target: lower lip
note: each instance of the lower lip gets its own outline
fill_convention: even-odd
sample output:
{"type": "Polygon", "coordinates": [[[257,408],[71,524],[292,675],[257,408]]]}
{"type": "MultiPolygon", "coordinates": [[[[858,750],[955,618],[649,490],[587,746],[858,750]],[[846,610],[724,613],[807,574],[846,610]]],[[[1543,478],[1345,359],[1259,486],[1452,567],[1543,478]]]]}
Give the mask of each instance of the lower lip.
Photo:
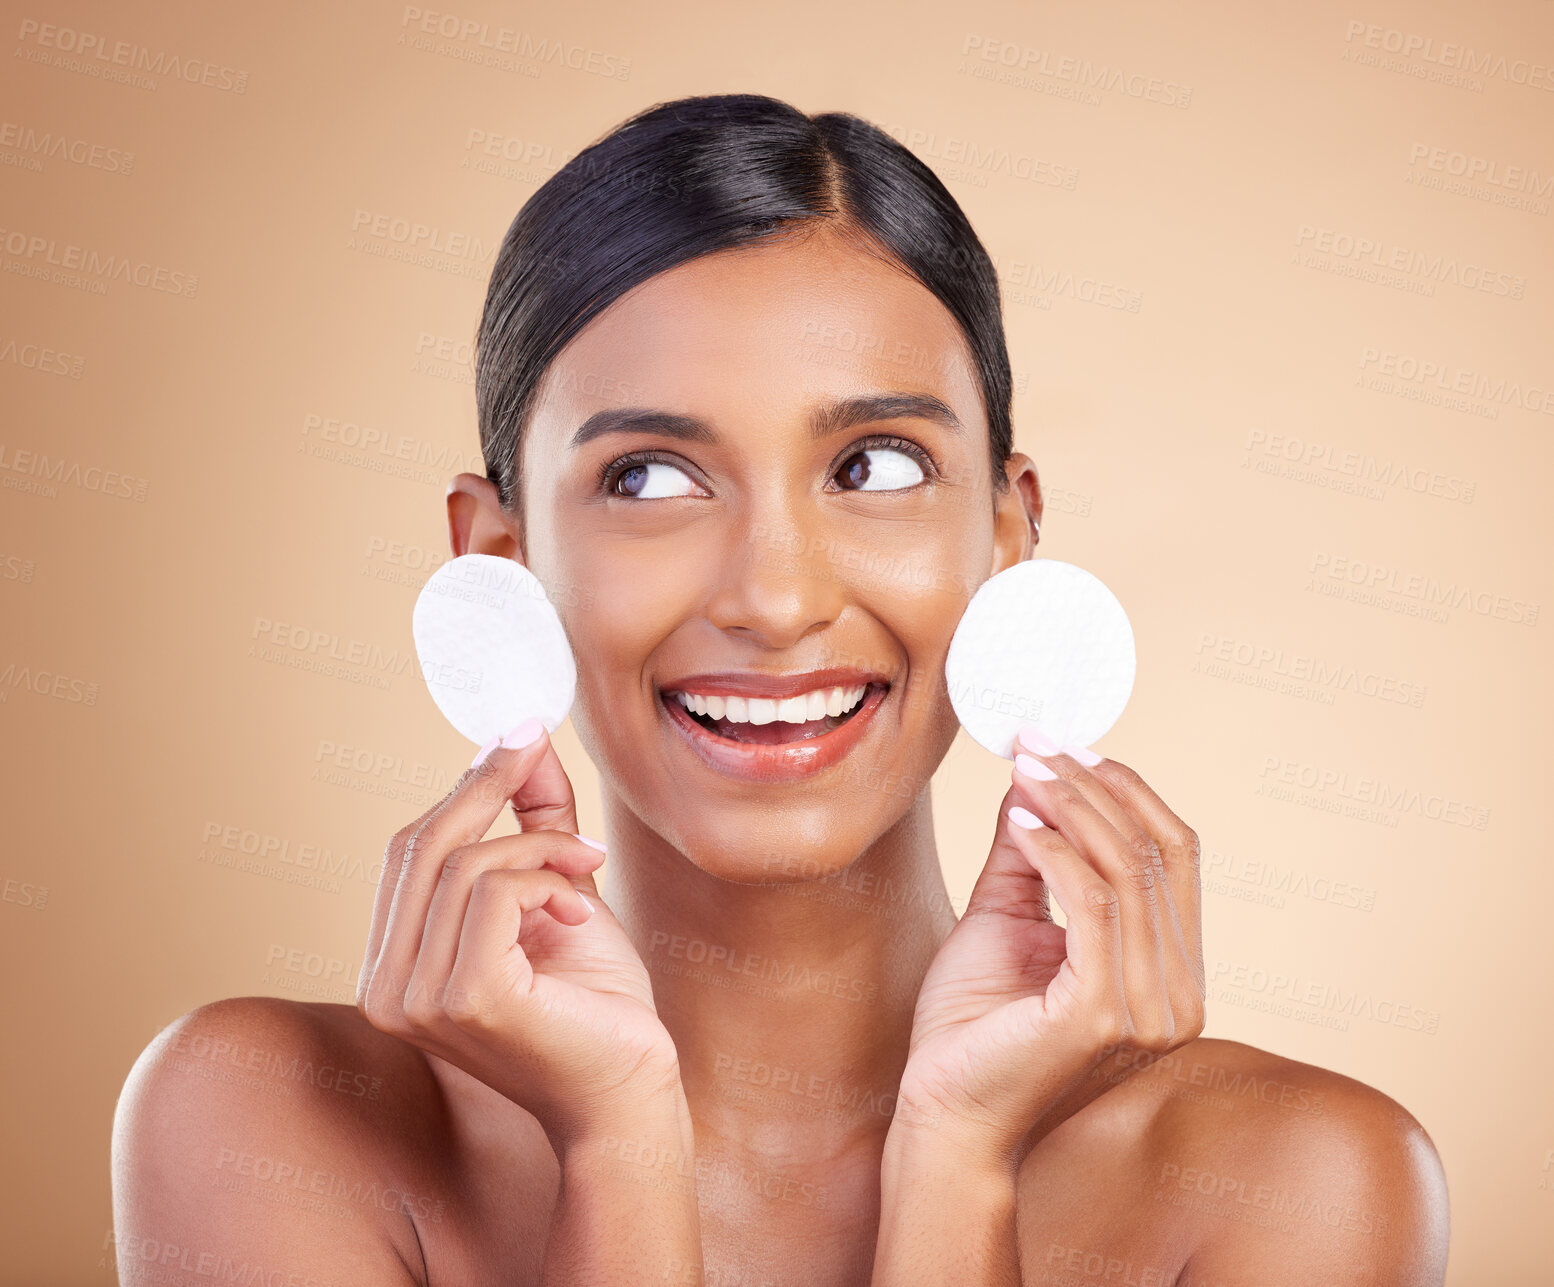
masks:
{"type": "Polygon", "coordinates": [[[808,778],[836,764],[863,738],[890,689],[871,686],[858,710],[843,724],[829,732],[803,740],[770,745],[736,742],[719,736],[695,721],[677,698],[660,693],[660,703],[673,726],[705,764],[724,775],[753,781],[782,782],[808,778]]]}

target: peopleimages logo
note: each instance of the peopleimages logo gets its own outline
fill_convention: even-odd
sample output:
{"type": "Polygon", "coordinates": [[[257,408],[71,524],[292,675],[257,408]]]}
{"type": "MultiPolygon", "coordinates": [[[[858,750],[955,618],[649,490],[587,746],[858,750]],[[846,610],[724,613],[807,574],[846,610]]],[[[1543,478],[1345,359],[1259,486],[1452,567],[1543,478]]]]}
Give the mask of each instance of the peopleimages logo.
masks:
{"type": "Polygon", "coordinates": [[[1477,50],[1473,46],[1447,41],[1438,41],[1433,37],[1367,23],[1359,20],[1349,20],[1344,42],[1351,46],[1358,39],[1362,46],[1445,68],[1547,91],[1554,91],[1554,68],[1548,63],[1477,50]]]}
{"type": "Polygon", "coordinates": [[[29,125],[7,121],[0,124],[0,148],[11,149],[31,157],[61,160],[87,168],[99,169],[109,173],[128,174],[133,170],[134,154],[124,150],[50,131],[40,132],[29,125]]]}
{"type": "Polygon", "coordinates": [[[1346,1029],[1350,1020],[1358,1019],[1433,1035],[1439,1030],[1440,1014],[1434,1010],[1376,995],[1358,987],[1352,988],[1243,963],[1217,960],[1209,964],[1207,980],[1213,997],[1255,1009],[1263,1009],[1286,1017],[1303,1018],[1308,1014],[1318,1014],[1330,1021],[1318,1025],[1346,1029]],[[1265,1004],[1248,1004],[1251,999],[1259,999],[1265,1004]]]}
{"type": "Polygon", "coordinates": [[[1295,243],[1298,248],[1309,249],[1345,262],[1427,278],[1432,282],[1457,285],[1466,289],[1519,300],[1525,294],[1526,278],[1467,260],[1388,243],[1384,240],[1304,224],[1299,226],[1295,243]]]}
{"type": "MultiPolygon", "coordinates": [[[[130,73],[149,73],[228,92],[245,93],[249,73],[200,58],[180,56],[122,40],[112,40],[102,35],[24,18],[20,23],[18,55],[34,62],[44,61],[69,70],[82,71],[102,79],[128,79],[130,73]]],[[[138,78],[139,87],[155,89],[157,84],[138,78]]]]}
{"type": "Polygon", "coordinates": [[[1395,595],[1438,611],[1461,609],[1482,616],[1528,626],[1536,626],[1541,605],[1469,584],[1442,580],[1434,575],[1405,572],[1390,566],[1353,558],[1344,554],[1318,551],[1312,557],[1307,588],[1338,597],[1344,588],[1395,595]]]}
{"type": "Polygon", "coordinates": [[[61,244],[54,239],[13,229],[0,229],[0,251],[13,258],[4,271],[52,280],[59,284],[82,285],[99,294],[106,293],[105,282],[120,281],[139,287],[192,299],[197,291],[198,277],[180,270],[71,243],[61,244]]]}

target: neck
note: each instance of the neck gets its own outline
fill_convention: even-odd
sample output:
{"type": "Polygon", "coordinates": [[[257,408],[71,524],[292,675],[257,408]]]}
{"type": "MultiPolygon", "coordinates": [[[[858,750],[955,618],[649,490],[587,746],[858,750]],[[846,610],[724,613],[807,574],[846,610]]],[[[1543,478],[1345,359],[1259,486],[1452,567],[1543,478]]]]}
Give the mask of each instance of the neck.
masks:
{"type": "Polygon", "coordinates": [[[642,824],[619,799],[606,792],[606,838],[611,856],[599,888],[648,967],[659,1015],[679,1051],[681,1075],[699,1138],[802,1160],[821,1160],[861,1147],[882,1148],[906,1056],[917,995],[927,968],[955,921],[934,843],[930,795],[923,791],[900,822],[845,868],[822,876],[797,852],[781,883],[741,884],[711,876],[642,824]]]}

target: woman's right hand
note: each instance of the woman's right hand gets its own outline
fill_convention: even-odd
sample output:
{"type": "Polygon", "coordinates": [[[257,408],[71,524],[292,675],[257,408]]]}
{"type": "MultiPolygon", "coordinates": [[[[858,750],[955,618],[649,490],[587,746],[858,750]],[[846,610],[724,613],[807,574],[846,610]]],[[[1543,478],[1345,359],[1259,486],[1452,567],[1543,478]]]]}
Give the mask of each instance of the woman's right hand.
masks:
{"type": "Polygon", "coordinates": [[[638,952],[598,895],[592,876],[605,854],[579,838],[572,787],[543,726],[532,720],[503,740],[512,745],[539,731],[529,744],[500,746],[463,775],[447,797],[395,835],[387,847],[355,1001],[371,1025],[460,1067],[535,1115],[556,1145],[620,1122],[656,1098],[681,1091],[675,1044],[656,1014],[650,981],[638,952]],[[509,801],[523,830],[519,835],[482,839],[509,801]]]}

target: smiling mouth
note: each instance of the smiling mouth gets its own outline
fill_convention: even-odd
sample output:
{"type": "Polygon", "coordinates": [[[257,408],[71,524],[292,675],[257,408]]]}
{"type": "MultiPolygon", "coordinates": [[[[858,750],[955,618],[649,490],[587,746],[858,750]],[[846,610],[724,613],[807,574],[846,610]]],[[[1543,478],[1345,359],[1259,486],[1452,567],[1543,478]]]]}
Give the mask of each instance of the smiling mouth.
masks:
{"type": "Polygon", "coordinates": [[[739,697],[733,700],[696,698],[675,690],[660,690],[659,694],[673,721],[728,746],[798,746],[824,737],[857,719],[862,712],[873,713],[891,687],[884,681],[871,681],[846,690],[842,699],[846,707],[837,715],[825,713],[809,720],[775,718],[769,702],[764,709],[739,697]]]}
{"type": "MultiPolygon", "coordinates": [[[[725,710],[722,715],[692,709],[690,700],[681,692],[665,692],[660,695],[673,715],[688,721],[714,738],[732,745],[776,746],[791,745],[822,738],[856,719],[861,711],[876,707],[889,689],[889,683],[876,681],[857,686],[857,695],[839,715],[824,714],[815,718],[800,720],[768,718],[758,724],[747,718],[731,718],[726,704],[718,703],[725,710]]],[[[746,707],[734,713],[763,717],[763,713],[746,707]]]]}

